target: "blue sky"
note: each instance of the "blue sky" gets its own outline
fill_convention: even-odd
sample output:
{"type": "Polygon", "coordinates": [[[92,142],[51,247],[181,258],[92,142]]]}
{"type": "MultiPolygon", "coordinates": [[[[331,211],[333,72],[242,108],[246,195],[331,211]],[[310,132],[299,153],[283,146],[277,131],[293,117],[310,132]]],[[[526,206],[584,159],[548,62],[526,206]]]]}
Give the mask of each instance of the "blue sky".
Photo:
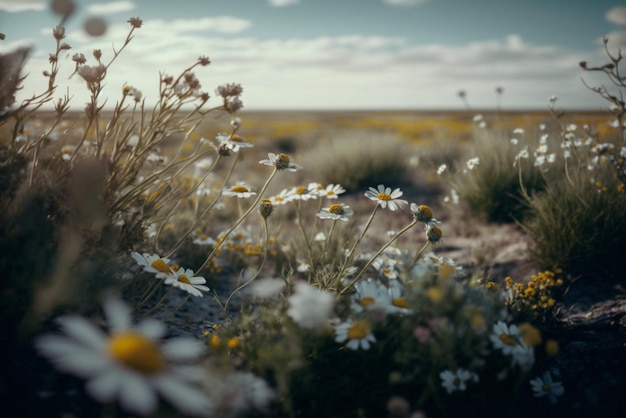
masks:
{"type": "MultiPolygon", "coordinates": [[[[67,70],[59,94],[70,89],[75,107],[81,108],[88,98],[84,84],[77,76],[68,79],[73,67],[71,55],[80,51],[88,57],[95,47],[103,50],[105,61],[110,58],[112,45],[120,46],[129,28],[128,17],[138,16],[145,22],[127,49],[110,70],[105,93],[113,104],[123,84],[130,84],[143,92],[148,105],[156,99],[159,72],[174,74],[194,62],[199,55],[209,55],[213,64],[196,72],[205,90],[212,93],[219,84],[238,81],[244,88],[243,101],[246,109],[452,109],[464,107],[456,92],[464,89],[472,107],[494,107],[497,101],[495,87],[505,88],[501,101],[504,108],[545,108],[549,97],[556,94],[562,107],[601,109],[606,105],[582,85],[581,77],[592,83],[603,81],[579,69],[578,62],[605,63],[601,38],[608,34],[614,48],[626,44],[626,5],[604,0],[498,0],[196,0],[159,1],[151,0],[92,1],[77,0],[77,11],[67,22],[67,41],[72,47],[63,66],[67,70]],[[82,28],[88,17],[97,17],[107,22],[107,31],[102,37],[90,37],[82,28]]],[[[27,68],[29,78],[21,95],[28,95],[45,87],[46,80],[40,74],[47,66],[47,57],[53,45],[51,30],[59,21],[49,10],[48,0],[0,0],[0,32],[6,33],[6,40],[0,43],[0,51],[9,51],[22,44],[34,46],[27,68]]]]}

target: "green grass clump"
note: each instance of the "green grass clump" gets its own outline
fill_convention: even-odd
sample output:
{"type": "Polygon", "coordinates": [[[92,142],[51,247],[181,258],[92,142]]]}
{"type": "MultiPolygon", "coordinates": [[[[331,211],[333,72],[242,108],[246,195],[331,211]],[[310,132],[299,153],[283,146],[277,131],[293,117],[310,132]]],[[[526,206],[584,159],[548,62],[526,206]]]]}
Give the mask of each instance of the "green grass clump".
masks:
{"type": "Polygon", "coordinates": [[[543,193],[537,194],[530,199],[529,204],[533,214],[522,223],[524,228],[532,239],[531,257],[547,268],[560,267],[573,276],[602,277],[622,271],[626,266],[623,251],[626,246],[626,197],[623,192],[623,185],[615,177],[605,173],[606,180],[589,181],[590,176],[583,172],[583,176],[571,183],[564,179],[550,184],[543,193]]]}
{"type": "Polygon", "coordinates": [[[353,131],[336,135],[331,140],[304,152],[299,159],[308,172],[315,173],[319,181],[328,184],[340,184],[349,191],[363,190],[381,183],[398,186],[409,184],[409,175],[408,171],[411,148],[409,143],[392,134],[353,131]]]}

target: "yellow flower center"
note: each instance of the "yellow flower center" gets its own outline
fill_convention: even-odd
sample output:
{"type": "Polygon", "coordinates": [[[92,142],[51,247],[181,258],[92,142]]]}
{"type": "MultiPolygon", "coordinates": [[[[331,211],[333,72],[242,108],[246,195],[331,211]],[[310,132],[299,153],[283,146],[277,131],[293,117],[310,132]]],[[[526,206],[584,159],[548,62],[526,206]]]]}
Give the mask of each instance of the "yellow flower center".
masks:
{"type": "Polygon", "coordinates": [[[550,392],[551,390],[551,386],[549,384],[545,383],[544,383],[542,387],[542,390],[545,392],[550,392]]]}
{"type": "Polygon", "coordinates": [[[369,334],[371,329],[369,323],[365,320],[355,320],[348,330],[347,334],[349,338],[353,340],[366,338],[369,334]]]}
{"type": "Polygon", "coordinates": [[[509,346],[515,346],[517,343],[514,337],[513,338],[510,334],[504,333],[503,333],[499,335],[499,339],[505,344],[509,346]]]}
{"type": "Polygon", "coordinates": [[[278,161],[285,164],[289,164],[290,160],[289,156],[283,153],[280,153],[278,156],[278,161]]]}
{"type": "Polygon", "coordinates": [[[159,258],[155,260],[149,265],[158,271],[164,273],[169,273],[170,271],[170,267],[163,259],[159,258]]]}
{"type": "Polygon", "coordinates": [[[409,304],[405,297],[395,297],[397,298],[393,298],[392,303],[394,306],[402,308],[409,308],[409,304]]]}
{"type": "Polygon", "coordinates": [[[131,332],[125,332],[114,335],[108,342],[108,350],[110,355],[117,361],[125,366],[145,374],[156,374],[162,371],[165,367],[165,361],[154,342],[142,335],[131,332]]]}
{"type": "Polygon", "coordinates": [[[386,193],[379,193],[377,196],[379,200],[388,201],[392,200],[392,196],[386,193]]]}
{"type": "Polygon", "coordinates": [[[191,283],[189,279],[185,274],[181,274],[178,278],[178,281],[183,283],[190,284],[192,284],[191,283]]]}
{"type": "Polygon", "coordinates": [[[232,135],[230,139],[230,141],[237,142],[244,142],[244,139],[238,135],[232,135]]]}
{"type": "Polygon", "coordinates": [[[432,218],[433,214],[431,208],[426,205],[419,205],[418,209],[424,216],[428,218],[432,218]]]}
{"type": "Polygon", "coordinates": [[[239,185],[236,185],[232,187],[231,190],[232,191],[236,193],[244,193],[249,192],[249,189],[247,187],[239,185]]]}
{"type": "Polygon", "coordinates": [[[375,303],[375,298],[368,296],[367,296],[360,299],[360,303],[362,307],[366,307],[370,305],[375,303]]]}
{"type": "Polygon", "coordinates": [[[459,377],[455,377],[452,382],[453,386],[458,388],[459,386],[460,388],[461,381],[459,377]]]}
{"type": "Polygon", "coordinates": [[[308,189],[306,187],[302,186],[298,188],[295,193],[299,195],[304,194],[308,189]]]}
{"type": "Polygon", "coordinates": [[[344,212],[344,210],[343,205],[339,204],[333,204],[331,205],[330,205],[328,210],[329,212],[330,213],[338,215],[342,215],[344,212]]]}

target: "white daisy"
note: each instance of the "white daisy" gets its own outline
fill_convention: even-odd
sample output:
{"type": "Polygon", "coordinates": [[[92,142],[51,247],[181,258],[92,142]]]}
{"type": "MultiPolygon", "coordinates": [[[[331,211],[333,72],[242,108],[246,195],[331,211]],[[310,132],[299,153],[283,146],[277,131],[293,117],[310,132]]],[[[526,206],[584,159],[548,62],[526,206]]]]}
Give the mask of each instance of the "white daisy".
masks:
{"type": "Polygon", "coordinates": [[[341,194],[345,193],[346,190],[340,185],[338,184],[328,184],[325,189],[321,190],[318,192],[320,196],[324,196],[330,199],[334,199],[338,198],[338,195],[341,194]]]}
{"type": "Polygon", "coordinates": [[[384,208],[388,206],[391,211],[395,211],[399,209],[408,204],[407,200],[397,199],[404,194],[398,187],[392,191],[390,187],[385,187],[382,183],[376,187],[378,188],[369,187],[369,190],[365,192],[365,196],[372,200],[377,201],[377,204],[384,208]]]}
{"type": "Polygon", "coordinates": [[[275,168],[279,170],[285,170],[293,172],[300,170],[302,167],[299,166],[291,162],[289,156],[283,153],[277,155],[273,153],[268,153],[268,159],[263,160],[259,161],[259,164],[277,167],[275,168]]]}
{"type": "Polygon", "coordinates": [[[144,271],[155,274],[156,278],[163,278],[172,272],[169,264],[171,259],[158,256],[160,255],[145,253],[141,254],[137,252],[132,252],[131,254],[132,258],[136,261],[138,265],[142,266],[144,271]]]}
{"type": "Polygon", "coordinates": [[[294,287],[294,293],[288,299],[289,307],[286,313],[295,323],[301,327],[311,329],[321,327],[328,324],[334,305],[334,296],[329,292],[318,289],[304,282],[297,282],[294,287]]]}
{"type": "Polygon", "coordinates": [[[222,194],[225,196],[235,196],[239,198],[248,198],[258,193],[251,191],[251,186],[244,182],[238,182],[237,184],[229,188],[228,187],[224,188],[222,194]]]}
{"type": "Polygon", "coordinates": [[[326,208],[322,208],[316,215],[321,219],[327,219],[347,221],[349,220],[347,219],[355,213],[351,210],[349,206],[341,204],[333,204],[326,208]]]}
{"type": "Polygon", "coordinates": [[[460,368],[453,372],[450,370],[445,370],[440,373],[440,377],[442,380],[442,386],[447,392],[449,394],[455,391],[464,391],[467,387],[466,382],[470,381],[478,382],[478,375],[467,370],[460,368]]]}
{"type": "Polygon", "coordinates": [[[379,282],[371,279],[359,281],[355,286],[356,293],[354,295],[354,301],[352,305],[353,311],[357,313],[363,312],[363,310],[374,310],[379,309],[387,313],[391,305],[391,298],[385,286],[379,282]]]}
{"type": "Polygon", "coordinates": [[[165,284],[182,289],[194,296],[201,297],[203,296],[202,291],[208,292],[210,289],[204,285],[207,281],[202,277],[196,276],[193,270],[189,269],[185,269],[181,267],[175,272],[170,272],[165,279],[165,284]]]}
{"type": "Polygon", "coordinates": [[[351,320],[353,319],[348,319],[345,323],[335,326],[335,341],[340,343],[348,341],[346,345],[349,349],[356,350],[360,348],[368,350],[371,344],[377,340],[371,331],[371,326],[367,320],[363,319],[351,320]]]}
{"type": "Polygon", "coordinates": [[[492,332],[490,339],[496,349],[500,349],[506,355],[512,355],[522,343],[522,334],[520,329],[515,325],[507,325],[504,321],[499,321],[493,325],[492,332]]]}
{"type": "Polygon", "coordinates": [[[552,404],[556,404],[558,396],[562,396],[565,391],[562,383],[553,381],[550,371],[546,371],[541,378],[540,377],[530,380],[530,384],[534,393],[534,396],[537,397],[547,396],[549,400],[552,404]]]}
{"type": "Polygon", "coordinates": [[[92,322],[82,317],[70,316],[59,318],[58,322],[66,335],[45,335],[36,339],[35,346],[42,355],[46,357],[60,370],[86,379],[86,390],[96,401],[108,403],[118,400],[123,409],[133,414],[146,415],[154,413],[158,407],[158,393],[184,414],[197,415],[209,415],[212,405],[206,395],[196,384],[203,379],[202,367],[181,364],[196,360],[205,351],[199,341],[183,338],[170,339],[160,346],[156,343],[165,335],[166,329],[162,323],[149,318],[133,326],[130,319],[131,308],[119,299],[109,299],[103,304],[110,331],[108,335],[92,322]]]}
{"type": "Polygon", "coordinates": [[[246,148],[253,147],[253,144],[247,143],[242,137],[233,134],[231,135],[223,133],[219,133],[215,136],[219,143],[219,147],[228,151],[238,152],[242,148],[246,148]]]}
{"type": "Polygon", "coordinates": [[[479,157],[475,157],[470,159],[466,162],[466,165],[469,170],[473,170],[476,166],[480,164],[480,159],[479,157]]]}

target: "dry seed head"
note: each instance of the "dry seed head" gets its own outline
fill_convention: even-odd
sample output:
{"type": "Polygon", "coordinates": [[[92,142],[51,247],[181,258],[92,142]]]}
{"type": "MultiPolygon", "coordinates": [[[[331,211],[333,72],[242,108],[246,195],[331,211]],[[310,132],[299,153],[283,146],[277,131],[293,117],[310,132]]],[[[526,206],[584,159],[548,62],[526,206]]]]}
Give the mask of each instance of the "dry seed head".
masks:
{"type": "Polygon", "coordinates": [[[261,216],[265,219],[266,219],[270,216],[273,211],[273,205],[270,199],[262,199],[259,209],[261,216]]]}

